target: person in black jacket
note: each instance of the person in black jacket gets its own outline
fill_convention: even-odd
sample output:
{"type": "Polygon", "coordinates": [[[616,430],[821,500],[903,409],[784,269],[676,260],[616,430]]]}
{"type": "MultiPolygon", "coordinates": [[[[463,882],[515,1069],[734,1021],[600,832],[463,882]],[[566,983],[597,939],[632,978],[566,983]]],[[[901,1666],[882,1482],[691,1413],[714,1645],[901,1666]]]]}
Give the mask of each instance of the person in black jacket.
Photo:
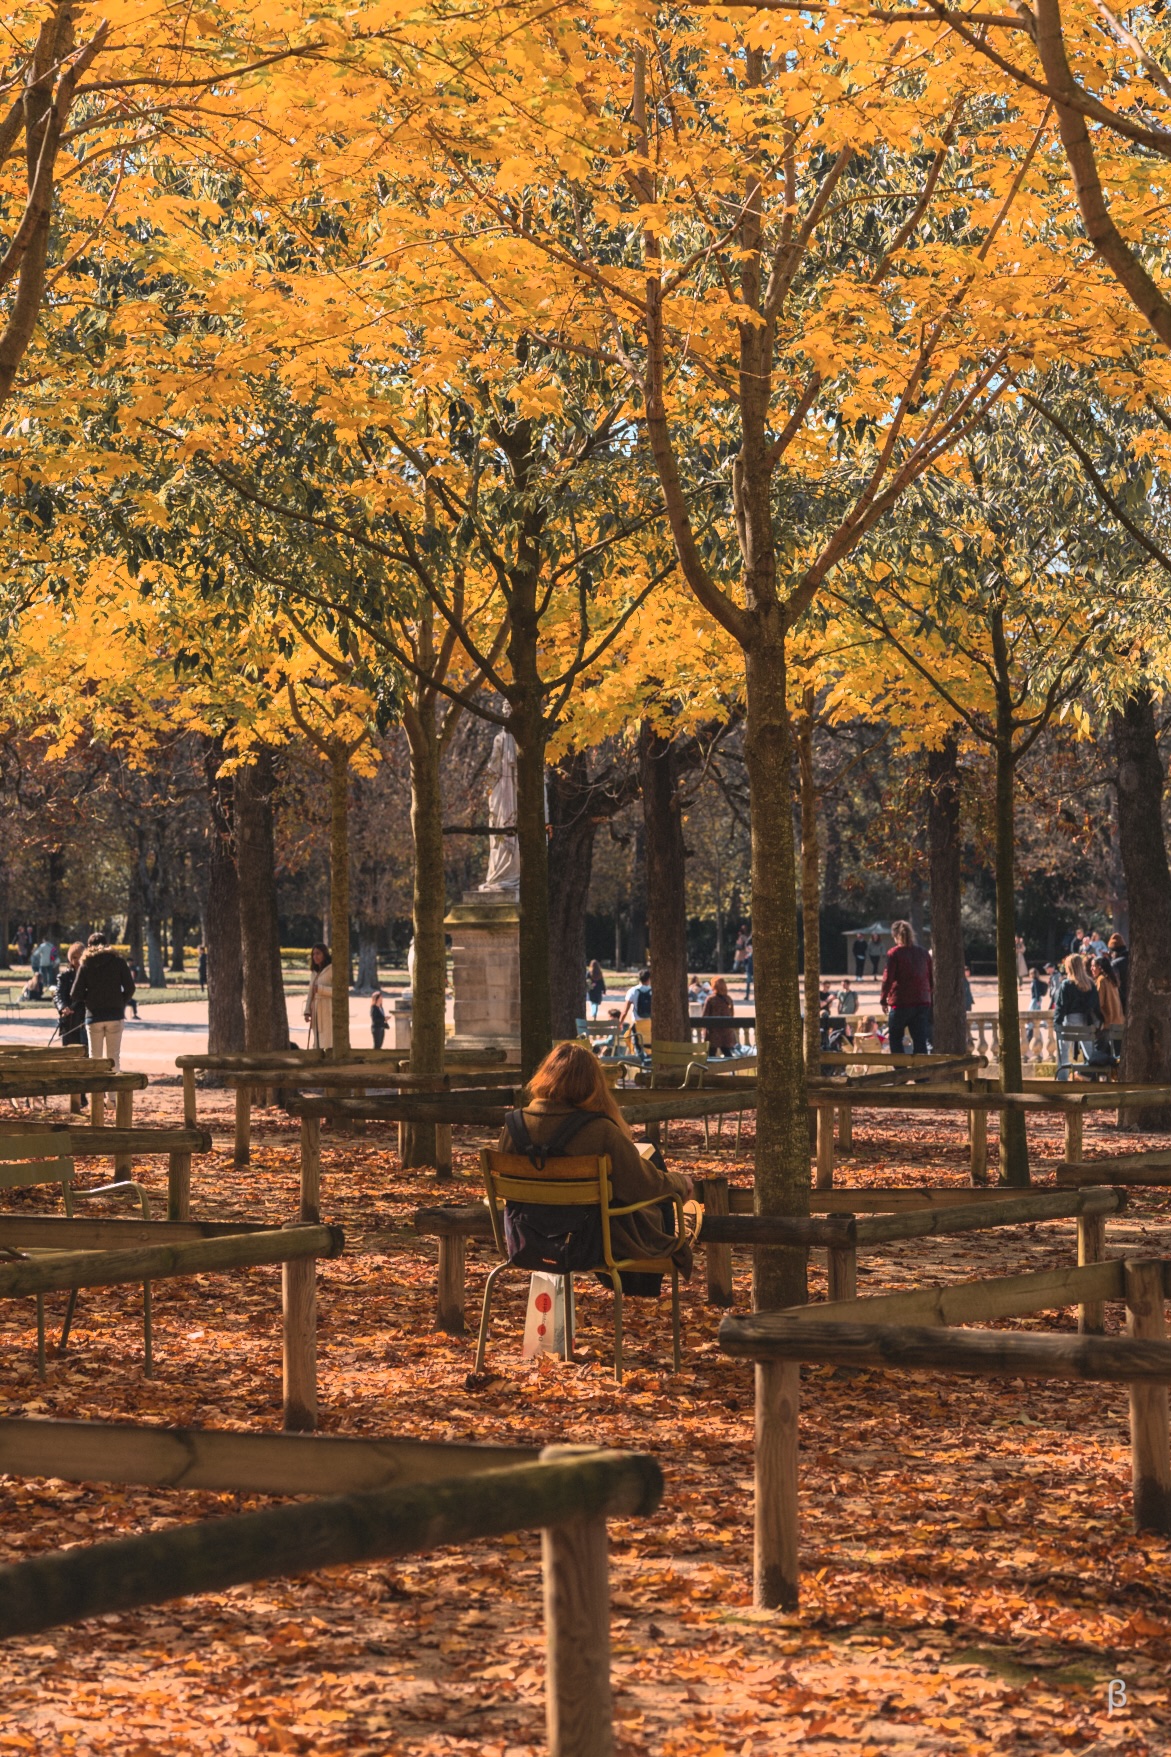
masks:
{"type": "MultiPolygon", "coordinates": [[[[1065,978],[1058,991],[1054,1012],[1054,1024],[1059,1029],[1064,1026],[1086,1026],[1094,1028],[1102,1024],[1102,1013],[1097,990],[1086,968],[1085,959],[1079,954],[1071,954],[1063,962],[1065,978]]],[[[1056,1079],[1069,1080],[1074,1043],[1059,1039],[1056,1079]]],[[[1084,1060],[1088,1060],[1093,1050],[1093,1034],[1090,1030],[1085,1038],[1078,1039],[1084,1060]]]]}
{"type": "Polygon", "coordinates": [[[104,935],[96,933],[90,936],[71,990],[71,1006],[78,1014],[84,1006],[90,1056],[94,1058],[111,1057],[116,1072],[120,1066],[120,1049],[126,1006],[135,994],[135,983],[128,963],[108,946],[104,935]]]}
{"type": "MultiPolygon", "coordinates": [[[[85,947],[84,942],[78,941],[68,947],[67,960],[60,966],[55,993],[55,1002],[59,1017],[60,1042],[63,1047],[80,1047],[88,1053],[84,1015],[72,1006],[72,990],[85,947]]],[[[78,1114],[85,1110],[85,1101],[81,1094],[72,1094],[70,1098],[70,1110],[78,1114]]]]}
{"type": "Polygon", "coordinates": [[[381,991],[375,990],[371,996],[370,1015],[373,1047],[377,1050],[382,1049],[387,1029],[387,1020],[381,991]]]}
{"type": "Polygon", "coordinates": [[[1123,1009],[1127,1009],[1129,994],[1129,951],[1123,936],[1117,931],[1110,935],[1107,945],[1109,958],[1120,993],[1123,1009]]]}

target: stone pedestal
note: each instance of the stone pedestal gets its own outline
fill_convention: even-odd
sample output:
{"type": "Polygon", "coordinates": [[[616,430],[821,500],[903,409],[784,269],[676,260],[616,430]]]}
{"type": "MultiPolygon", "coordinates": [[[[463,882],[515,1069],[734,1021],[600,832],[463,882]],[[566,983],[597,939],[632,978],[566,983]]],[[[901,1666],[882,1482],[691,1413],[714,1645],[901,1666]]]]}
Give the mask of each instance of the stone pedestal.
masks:
{"type": "Polygon", "coordinates": [[[519,906],[514,894],[469,892],[452,908],[444,923],[452,941],[452,979],[454,998],[454,1036],[446,1041],[448,1050],[479,1049],[492,1046],[504,1049],[510,1061],[519,1061],[520,1048],[519,906]]]}

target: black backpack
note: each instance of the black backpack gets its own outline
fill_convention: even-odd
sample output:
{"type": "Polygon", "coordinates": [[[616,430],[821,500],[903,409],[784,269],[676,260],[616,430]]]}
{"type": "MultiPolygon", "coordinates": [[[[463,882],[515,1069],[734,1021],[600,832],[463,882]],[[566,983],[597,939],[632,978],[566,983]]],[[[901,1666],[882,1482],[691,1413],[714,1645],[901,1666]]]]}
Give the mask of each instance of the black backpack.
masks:
{"type": "Polygon", "coordinates": [[[652,1013],[652,992],[649,986],[639,984],[637,988],[634,1006],[634,1017],[641,1019],[651,1018],[652,1013]]]}
{"type": "MultiPolygon", "coordinates": [[[[596,1208],[506,1202],[504,1208],[504,1235],[509,1262],[524,1269],[560,1273],[578,1272],[593,1269],[603,1258],[603,1244],[600,1211],[596,1208]]],[[[549,1141],[539,1145],[531,1139],[522,1111],[514,1108],[505,1119],[515,1152],[526,1155],[537,1172],[543,1171],[549,1158],[566,1157],[569,1143],[587,1123],[598,1120],[598,1112],[574,1110],[562,1121],[549,1141]]]]}

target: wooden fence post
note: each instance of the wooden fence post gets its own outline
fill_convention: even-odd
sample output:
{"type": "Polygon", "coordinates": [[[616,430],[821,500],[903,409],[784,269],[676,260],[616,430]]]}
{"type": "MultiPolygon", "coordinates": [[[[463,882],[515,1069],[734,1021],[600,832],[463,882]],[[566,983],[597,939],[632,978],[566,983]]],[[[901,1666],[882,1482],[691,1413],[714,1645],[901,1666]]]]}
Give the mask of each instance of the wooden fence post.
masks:
{"type": "Polygon", "coordinates": [[[838,1126],[837,1143],[839,1153],[843,1155],[852,1154],[852,1104],[840,1105],[837,1112],[838,1126]]]}
{"type": "MultiPolygon", "coordinates": [[[[1100,1214],[1083,1214],[1077,1218],[1077,1263],[1082,1266],[1102,1261],[1104,1257],[1106,1215],[1100,1214]]],[[[1078,1329],[1081,1334],[1100,1334],[1104,1332],[1104,1304],[1100,1299],[1081,1303],[1078,1308],[1078,1329]]]]}
{"type": "Polygon", "coordinates": [[[300,1141],[301,1153],[300,1219],[303,1223],[320,1224],[320,1151],[321,1119],[316,1116],[303,1115],[301,1119],[300,1141]]]}
{"type": "MultiPolygon", "coordinates": [[[[115,1096],[115,1127],[130,1130],[133,1126],[133,1106],[134,1094],[132,1090],[118,1090],[115,1096]]],[[[115,1153],[113,1161],[115,1180],[128,1180],[132,1173],[132,1156],[128,1153],[115,1153]]]]}
{"type": "Polygon", "coordinates": [[[245,1083],[236,1086],[235,1099],[235,1122],[234,1163],[238,1166],[248,1165],[250,1158],[250,1133],[251,1087],[245,1083]]]}
{"type": "Polygon", "coordinates": [[[852,1300],[857,1298],[857,1251],[855,1246],[832,1247],[828,1248],[828,1301],[852,1300]]]}
{"type": "Polygon", "coordinates": [[[581,1518],[542,1531],[542,1561],[547,1653],[547,1731],[550,1757],[611,1757],[613,1746],[612,1706],[610,1672],[610,1625],[607,1530],[604,1518],[581,1518]]]}
{"type": "Polygon", "coordinates": [[[973,1187],[987,1186],[988,1181],[988,1113],[986,1109],[974,1107],[969,1113],[970,1181],[973,1187]]]}
{"type": "Polygon", "coordinates": [[[452,1124],[437,1124],[435,1129],[436,1147],[436,1180],[441,1181],[450,1179],[453,1175],[452,1124]]]}
{"type": "MultiPolygon", "coordinates": [[[[1165,1384],[1135,1382],[1129,1387],[1134,1523],[1136,1531],[1171,1535],[1171,1437],[1168,1390],[1165,1384]]],[[[1162,1261],[1129,1261],[1124,1264],[1128,1335],[1137,1339],[1162,1341],[1165,1337],[1163,1265],[1162,1261]]]]}
{"type": "Polygon", "coordinates": [[[191,1068],[184,1068],[182,1072],[183,1096],[184,1126],[190,1128],[195,1128],[197,1124],[195,1069],[191,1068]]]}
{"type": "Polygon", "coordinates": [[[96,1127],[104,1126],[105,1118],[105,1096],[103,1092],[94,1090],[91,1094],[90,1105],[90,1114],[91,1126],[96,1127]]]}
{"type": "Polygon", "coordinates": [[[450,1334],[461,1335],[465,1333],[465,1264],[466,1242],[464,1236],[440,1236],[438,1250],[438,1294],[437,1327],[450,1334]]]}
{"type": "Polygon", "coordinates": [[[1065,1145],[1064,1158],[1069,1163],[1079,1163],[1083,1157],[1083,1112],[1080,1101],[1067,1107],[1065,1114],[1065,1145]]]}
{"type": "Polygon", "coordinates": [[[799,1364],[787,1361],[757,1361],[755,1368],[755,1492],[754,1601],[758,1608],[797,1609],[798,1600],[798,1447],[800,1376],[799,1364]]]}
{"type": "Polygon", "coordinates": [[[834,1107],[830,1105],[818,1105],[816,1113],[816,1188],[821,1189],[832,1189],[834,1166],[834,1107]]]}
{"type": "MultiPolygon", "coordinates": [[[[731,1246],[709,1243],[706,1248],[707,1301],[711,1306],[730,1307],[733,1302],[733,1272],[731,1246]]],[[[730,1211],[728,1181],[726,1177],[716,1176],[703,1179],[703,1203],[705,1215],[727,1215],[730,1211]]]]}
{"type": "Polygon", "coordinates": [[[167,1218],[171,1221],[187,1221],[190,1217],[191,1153],[171,1152],[168,1157],[168,1187],[167,1218]]]}
{"type": "Polygon", "coordinates": [[[292,1432],[311,1431],[316,1427],[317,1407],[316,1363],[316,1258],[303,1258],[282,1263],[283,1363],[284,1429],[292,1432]]]}

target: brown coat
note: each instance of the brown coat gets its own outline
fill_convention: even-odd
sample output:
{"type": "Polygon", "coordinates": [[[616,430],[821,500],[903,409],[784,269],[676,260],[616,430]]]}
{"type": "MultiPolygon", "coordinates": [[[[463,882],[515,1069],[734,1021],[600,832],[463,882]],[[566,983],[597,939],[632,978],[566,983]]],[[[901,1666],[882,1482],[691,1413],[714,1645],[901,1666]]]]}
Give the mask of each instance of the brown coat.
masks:
{"type": "MultiPolygon", "coordinates": [[[[656,1197],[667,1199],[676,1194],[685,1197],[687,1185],[683,1175],[663,1172],[640,1154],[633,1140],[609,1118],[602,1115],[583,1125],[566,1148],[571,1156],[610,1156],[612,1200],[614,1207],[656,1197]]],[[[610,1234],[615,1258],[665,1255],[674,1224],[665,1224],[660,1209],[650,1208],[638,1214],[621,1217],[613,1223],[610,1234]]],[[[533,1142],[538,1145],[550,1140],[572,1107],[538,1104],[524,1110],[524,1121],[533,1142]]],[[[688,1244],[674,1252],[674,1260],[686,1277],[691,1274],[692,1252],[688,1244]]],[[[506,1127],[498,1143],[501,1152],[514,1152],[516,1148],[506,1127]]]]}
{"type": "MultiPolygon", "coordinates": [[[[719,994],[713,991],[705,1001],[702,1011],[704,1019],[719,1018],[735,1018],[735,1004],[731,997],[719,994]]],[[[735,1048],[738,1042],[737,1030],[733,1027],[709,1025],[706,1034],[709,1047],[721,1050],[727,1050],[735,1048]]]]}

